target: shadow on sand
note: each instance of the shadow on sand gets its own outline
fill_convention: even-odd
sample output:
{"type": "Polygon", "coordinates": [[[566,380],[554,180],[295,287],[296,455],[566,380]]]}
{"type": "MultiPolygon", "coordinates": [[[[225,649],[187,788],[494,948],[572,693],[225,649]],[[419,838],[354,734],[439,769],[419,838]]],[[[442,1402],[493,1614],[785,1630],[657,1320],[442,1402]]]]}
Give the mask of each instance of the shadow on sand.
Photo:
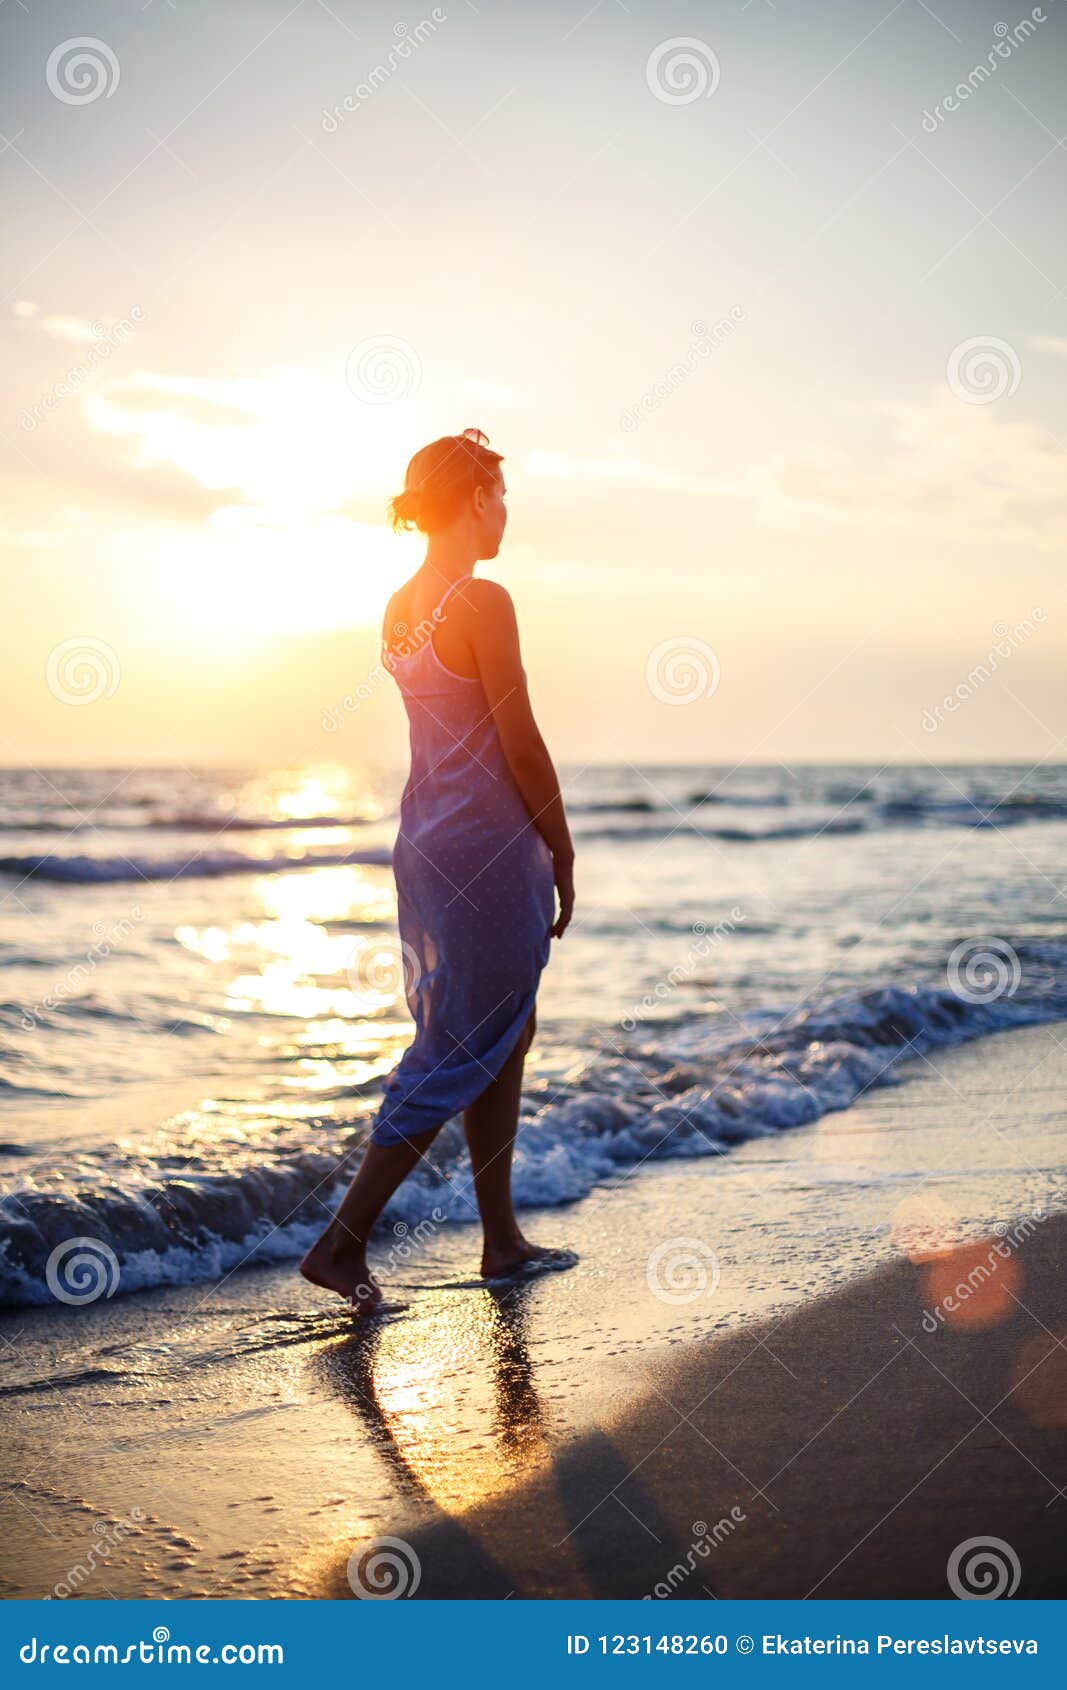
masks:
{"type": "MultiPolygon", "coordinates": [[[[646,1595],[650,1560],[666,1570],[688,1553],[609,1439],[599,1431],[562,1446],[553,1440],[527,1341],[528,1310],[536,1285],[480,1289],[482,1348],[487,1350],[489,1401],[477,1455],[455,1444],[468,1434],[452,1430],[444,1413],[407,1416],[390,1407],[390,1327],[376,1322],[357,1328],[317,1356],[313,1364],[362,1424],[398,1488],[424,1517],[415,1527],[399,1528],[359,1546],[328,1575],[323,1597],[505,1598],[523,1594],[522,1518],[506,1507],[506,1487],[536,1476],[541,1491],[551,1499],[553,1555],[558,1561],[560,1594],[608,1598],[646,1595]],[[607,1573],[592,1546],[602,1538],[604,1509],[616,1511],[619,1525],[618,1553],[607,1573]],[[439,1500],[442,1484],[463,1460],[462,1521],[439,1500]],[[487,1430],[493,1447],[483,1447],[487,1430]]],[[[713,1595],[699,1575],[687,1582],[689,1598],[713,1595]]],[[[469,1383],[475,1363],[465,1359],[464,1374],[469,1383]]],[[[539,1541],[543,1541],[544,1511],[538,1521],[539,1541]]]]}

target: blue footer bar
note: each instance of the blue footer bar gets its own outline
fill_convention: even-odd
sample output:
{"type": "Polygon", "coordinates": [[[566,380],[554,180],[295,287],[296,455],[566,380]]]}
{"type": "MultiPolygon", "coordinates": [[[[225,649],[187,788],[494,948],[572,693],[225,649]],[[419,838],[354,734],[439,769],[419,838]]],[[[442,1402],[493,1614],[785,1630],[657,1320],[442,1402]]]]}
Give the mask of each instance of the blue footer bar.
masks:
{"type": "Polygon", "coordinates": [[[339,1669],[357,1685],[386,1674],[390,1685],[411,1686],[432,1673],[434,1690],[453,1682],[471,1690],[498,1679],[507,1690],[631,1682],[640,1676],[686,1687],[715,1681],[741,1685],[859,1682],[859,1676],[901,1681],[1063,1683],[1067,1614],[1062,1601],[790,1601],[640,1603],[607,1601],[416,1603],[401,1601],[327,1602],[243,1601],[13,1602],[1,1605],[3,1682],[28,1685],[56,1679],[124,1682],[150,1673],[158,1685],[175,1675],[246,1681],[256,1675],[275,1685],[304,1684],[325,1669],[339,1669]]]}

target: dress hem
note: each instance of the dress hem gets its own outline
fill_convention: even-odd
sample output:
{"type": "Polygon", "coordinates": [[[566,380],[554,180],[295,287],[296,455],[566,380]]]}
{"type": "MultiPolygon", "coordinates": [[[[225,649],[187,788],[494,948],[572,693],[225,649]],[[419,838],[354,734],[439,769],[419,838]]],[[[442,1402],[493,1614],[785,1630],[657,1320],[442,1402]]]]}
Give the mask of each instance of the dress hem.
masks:
{"type": "MultiPolygon", "coordinates": [[[[536,1004],[537,992],[536,986],[524,999],[524,1012],[515,1018],[513,1036],[507,1040],[507,1047],[494,1066],[478,1058],[481,1068],[489,1070],[492,1076],[478,1091],[464,1101],[454,1106],[438,1121],[412,1132],[394,1128],[392,1121],[376,1122],[368,1142],[381,1146],[397,1145],[439,1130],[454,1118],[460,1115],[481,1097],[491,1084],[495,1083],[507,1061],[512,1054],[536,1004]]],[[[406,1103],[397,1105],[397,1115],[406,1111],[406,1103]]]]}

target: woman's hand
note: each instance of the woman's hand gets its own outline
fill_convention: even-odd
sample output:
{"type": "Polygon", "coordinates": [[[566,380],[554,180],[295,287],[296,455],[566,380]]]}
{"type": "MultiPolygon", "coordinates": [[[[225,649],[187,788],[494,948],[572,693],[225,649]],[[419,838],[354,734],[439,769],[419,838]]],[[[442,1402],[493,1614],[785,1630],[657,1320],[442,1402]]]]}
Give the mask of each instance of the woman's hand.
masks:
{"type": "Polygon", "coordinates": [[[560,909],[560,913],[551,931],[553,937],[561,938],[571,920],[574,906],[573,857],[553,857],[554,878],[560,909]]]}

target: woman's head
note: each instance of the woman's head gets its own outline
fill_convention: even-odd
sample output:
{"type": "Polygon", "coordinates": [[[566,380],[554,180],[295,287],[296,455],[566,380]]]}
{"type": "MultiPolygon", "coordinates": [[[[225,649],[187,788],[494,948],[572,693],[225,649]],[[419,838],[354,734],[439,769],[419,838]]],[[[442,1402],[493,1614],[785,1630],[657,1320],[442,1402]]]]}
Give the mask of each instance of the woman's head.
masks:
{"type": "Polygon", "coordinates": [[[501,455],[489,449],[485,434],[469,428],[459,435],[442,437],[418,451],[407,466],[404,490],[390,501],[390,514],[394,531],[415,528],[430,536],[458,528],[475,546],[478,558],[493,558],[498,551],[506,523],[501,455]]]}

